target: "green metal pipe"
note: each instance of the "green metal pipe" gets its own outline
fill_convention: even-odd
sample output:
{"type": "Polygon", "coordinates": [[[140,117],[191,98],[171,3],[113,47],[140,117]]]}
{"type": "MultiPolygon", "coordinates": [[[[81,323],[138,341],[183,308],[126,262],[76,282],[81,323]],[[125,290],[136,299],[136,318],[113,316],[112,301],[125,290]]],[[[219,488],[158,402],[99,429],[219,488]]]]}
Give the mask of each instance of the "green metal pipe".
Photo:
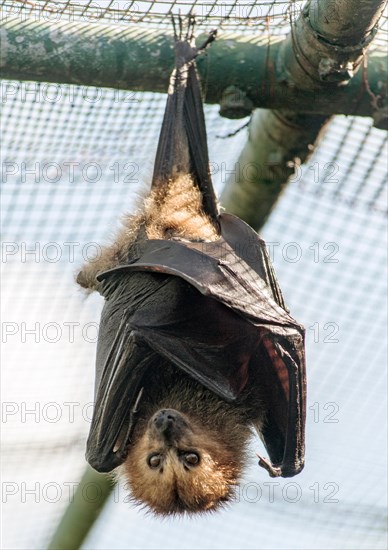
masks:
{"type": "Polygon", "coordinates": [[[114,486],[112,479],[107,474],[100,474],[93,470],[88,466],[75,492],[74,497],[68,506],[62,518],[48,547],[48,550],[78,550],[81,546],[105,504],[114,486]]]}
{"type": "Polygon", "coordinates": [[[376,26],[387,4],[386,0],[342,0],[328,3],[321,0],[311,0],[307,3],[307,7],[312,26],[318,34],[328,42],[342,46],[353,46],[358,43],[363,43],[375,34],[376,26]]]}
{"type": "Polygon", "coordinates": [[[314,143],[327,122],[328,118],[322,115],[308,115],[291,112],[268,110],[256,110],[250,123],[248,140],[241,153],[235,165],[235,172],[229,179],[221,196],[221,203],[227,211],[240,217],[257,230],[263,226],[291,176],[293,176],[311,153],[309,146],[314,143]]]}
{"type": "MultiPolygon", "coordinates": [[[[16,17],[9,17],[4,20],[0,31],[1,43],[0,72],[2,79],[28,80],[112,88],[137,91],[165,92],[168,86],[169,74],[173,65],[172,36],[160,30],[153,30],[137,25],[125,27],[96,23],[58,21],[54,23],[42,19],[38,21],[16,17]]],[[[302,90],[288,85],[283,64],[278,61],[287,56],[284,47],[292,53],[292,45],[283,40],[241,35],[221,31],[219,37],[206,54],[198,58],[198,67],[206,93],[205,101],[212,104],[220,103],[226,89],[234,85],[248,98],[252,108],[288,109],[297,112],[328,115],[340,113],[372,117],[375,109],[360,72],[344,87],[337,87],[328,93],[318,88],[302,90]]],[[[373,93],[379,94],[387,80],[388,71],[383,53],[376,52],[369,58],[368,73],[369,86],[373,93]]],[[[13,91],[4,87],[3,96],[13,91]]],[[[198,43],[202,42],[204,37],[199,35],[198,43]]]]}
{"type": "MultiPolygon", "coordinates": [[[[320,105],[347,96],[349,103],[348,109],[342,109],[342,113],[359,115],[364,108],[358,101],[363,89],[368,92],[370,105],[374,105],[373,114],[376,126],[387,128],[386,98],[377,95],[385,96],[386,84],[382,82],[374,97],[367,85],[370,75],[359,70],[381,14],[383,1],[379,0],[347,0],[343,2],[328,0],[312,0],[306,4],[299,18],[293,24],[291,32],[282,44],[277,61],[277,74],[287,87],[302,97],[315,91],[324,99],[319,101],[320,105]],[[336,9],[341,15],[341,20],[334,16],[336,9]],[[349,32],[349,27],[354,28],[353,40],[349,32]],[[361,11],[364,15],[363,21],[359,20],[361,11]],[[332,43],[327,40],[336,36],[332,43]],[[344,36],[335,34],[343,32],[344,36]]],[[[291,110],[263,111],[255,113],[251,122],[248,142],[244,147],[237,162],[238,172],[227,181],[220,200],[225,209],[245,219],[252,227],[259,229],[265,222],[276,203],[290,176],[294,174],[296,165],[306,161],[311,154],[323,128],[329,120],[329,108],[324,116],[314,113],[307,107],[302,109],[298,103],[291,110]]]]}

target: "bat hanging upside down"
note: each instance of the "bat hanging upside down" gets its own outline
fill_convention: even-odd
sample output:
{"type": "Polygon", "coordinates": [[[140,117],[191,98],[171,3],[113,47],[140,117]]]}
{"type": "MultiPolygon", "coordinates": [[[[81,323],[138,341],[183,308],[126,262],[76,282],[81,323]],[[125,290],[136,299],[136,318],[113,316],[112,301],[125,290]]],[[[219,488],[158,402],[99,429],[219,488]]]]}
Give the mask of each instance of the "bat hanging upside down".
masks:
{"type": "Polygon", "coordinates": [[[151,190],[140,213],[126,218],[116,241],[78,274],[77,281],[84,288],[97,291],[106,299],[101,318],[97,353],[95,406],[87,447],[87,461],[99,472],[115,470],[127,480],[134,501],[148,506],[154,513],[162,515],[211,511],[232,499],[247,458],[247,446],[254,430],[260,434],[270,458],[259,462],[273,476],[293,476],[302,470],[304,461],[305,385],[304,350],[304,330],[288,313],[263,241],[239,218],[219,212],[210,176],[204,116],[194,58],[216,37],[213,32],[201,48],[192,47],[192,18],[183,40],[181,20],[179,35],[175,32],[176,66],[171,78],[168,99],[157,152],[151,190]]]}

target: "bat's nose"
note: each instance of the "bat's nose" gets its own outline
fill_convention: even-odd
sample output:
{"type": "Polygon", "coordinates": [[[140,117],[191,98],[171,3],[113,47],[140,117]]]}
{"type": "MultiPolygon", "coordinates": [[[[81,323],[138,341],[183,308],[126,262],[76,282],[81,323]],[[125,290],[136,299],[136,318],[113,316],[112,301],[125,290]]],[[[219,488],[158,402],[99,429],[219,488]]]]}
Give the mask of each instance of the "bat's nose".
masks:
{"type": "Polygon", "coordinates": [[[164,409],[157,412],[153,417],[152,421],[156,429],[163,431],[174,424],[179,421],[182,417],[178,412],[172,409],[164,409]]]}
{"type": "Polygon", "coordinates": [[[163,409],[155,413],[151,420],[152,430],[164,439],[168,441],[178,438],[187,427],[187,423],[183,416],[177,411],[173,409],[163,409]]]}

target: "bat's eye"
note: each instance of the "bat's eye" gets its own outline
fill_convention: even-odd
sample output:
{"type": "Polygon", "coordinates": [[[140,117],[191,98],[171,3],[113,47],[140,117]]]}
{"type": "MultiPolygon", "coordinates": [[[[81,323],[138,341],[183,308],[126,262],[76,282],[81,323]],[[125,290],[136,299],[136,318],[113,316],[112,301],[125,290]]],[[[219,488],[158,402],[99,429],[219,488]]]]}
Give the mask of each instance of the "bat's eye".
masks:
{"type": "Polygon", "coordinates": [[[159,467],[162,461],[162,456],[159,454],[153,454],[148,457],[147,461],[150,468],[155,469],[159,467]]]}
{"type": "Polygon", "coordinates": [[[199,455],[196,453],[192,452],[188,452],[183,455],[184,461],[187,466],[195,466],[199,464],[199,455]]]}

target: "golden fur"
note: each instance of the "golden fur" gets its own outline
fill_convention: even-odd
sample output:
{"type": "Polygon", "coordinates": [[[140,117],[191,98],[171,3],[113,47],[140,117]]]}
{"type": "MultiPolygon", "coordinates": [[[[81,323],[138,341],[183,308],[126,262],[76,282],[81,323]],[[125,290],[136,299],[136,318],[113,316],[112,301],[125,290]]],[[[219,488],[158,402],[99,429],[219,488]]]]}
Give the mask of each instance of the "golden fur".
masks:
{"type": "Polygon", "coordinates": [[[144,228],[147,237],[151,239],[163,239],[178,238],[190,240],[213,241],[218,240],[218,235],[208,216],[201,211],[201,195],[197,186],[193,184],[192,178],[188,175],[180,175],[166,185],[151,192],[145,200],[143,211],[135,215],[127,215],[122,219],[123,226],[116,237],[114,243],[109,246],[102,247],[98,254],[89,263],[85,264],[77,277],[77,282],[86,289],[95,290],[97,286],[96,276],[100,273],[115,267],[125,262],[129,251],[136,239],[141,228],[144,228]]]}
{"type": "Polygon", "coordinates": [[[146,431],[134,446],[122,470],[130,485],[133,498],[140,503],[146,503],[155,513],[165,515],[186,512],[201,512],[211,510],[230,498],[239,475],[239,467],[233,454],[223,443],[218,441],[219,434],[208,432],[203,428],[199,426],[194,429],[194,435],[188,434],[180,440],[180,444],[177,448],[161,446],[159,442],[152,439],[151,435],[146,431]],[[200,465],[188,471],[179,459],[179,453],[185,450],[194,450],[200,454],[200,465]],[[155,471],[150,469],[146,461],[147,456],[154,451],[162,452],[166,456],[162,471],[155,471]]]}

